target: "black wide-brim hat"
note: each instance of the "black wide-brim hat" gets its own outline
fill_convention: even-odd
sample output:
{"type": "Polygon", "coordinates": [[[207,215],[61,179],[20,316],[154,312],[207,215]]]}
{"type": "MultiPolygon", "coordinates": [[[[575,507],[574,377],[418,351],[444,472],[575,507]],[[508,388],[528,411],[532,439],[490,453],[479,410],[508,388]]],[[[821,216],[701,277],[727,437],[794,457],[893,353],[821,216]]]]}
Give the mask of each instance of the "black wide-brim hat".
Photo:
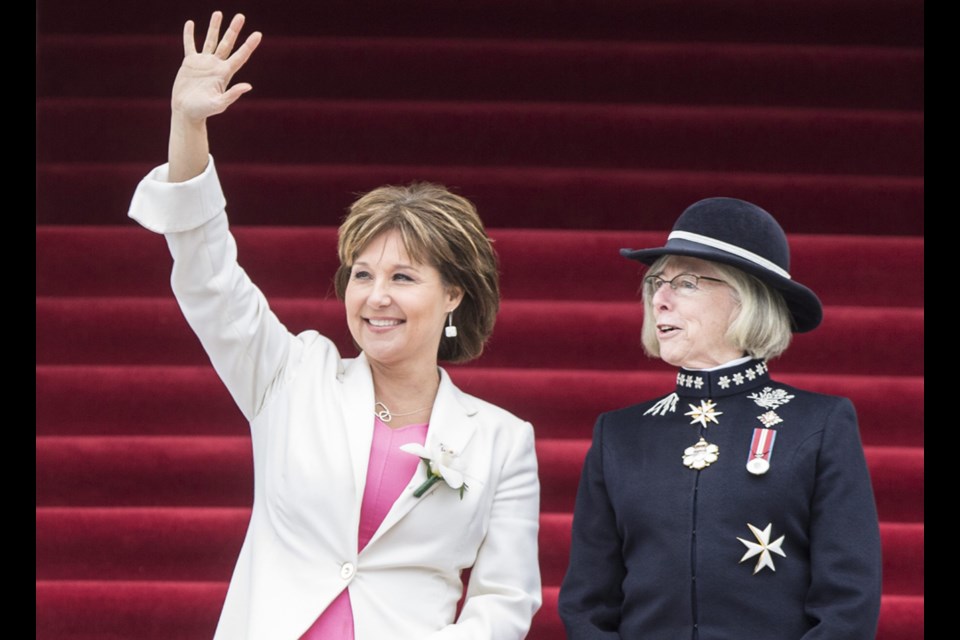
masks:
{"type": "Polygon", "coordinates": [[[785,300],[792,318],[792,330],[796,333],[811,331],[821,323],[823,310],[820,300],[813,291],[793,280],[789,272],[790,256],[786,234],[770,213],[751,203],[736,198],[714,197],[701,200],[688,207],[676,221],[665,246],[651,249],[620,249],[621,256],[649,265],[663,255],[689,256],[733,266],[756,277],[779,292],[785,300]]]}

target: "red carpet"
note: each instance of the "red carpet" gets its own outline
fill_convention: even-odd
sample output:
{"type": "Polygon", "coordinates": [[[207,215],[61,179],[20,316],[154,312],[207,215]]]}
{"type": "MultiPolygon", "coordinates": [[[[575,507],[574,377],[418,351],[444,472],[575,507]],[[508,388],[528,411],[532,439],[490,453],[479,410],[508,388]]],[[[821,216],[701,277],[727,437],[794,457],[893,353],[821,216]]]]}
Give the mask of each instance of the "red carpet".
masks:
{"type": "Polygon", "coordinates": [[[639,350],[638,267],[618,256],[618,248],[659,245],[682,208],[703,196],[726,195],[748,199],[774,212],[791,238],[794,277],[818,292],[826,306],[823,326],[796,341],[770,369],[782,381],[854,399],[881,516],[884,554],[884,594],[878,640],[913,640],[924,632],[924,137],[922,0],[786,0],[608,1],[598,7],[566,0],[410,0],[401,8],[372,0],[231,4],[174,0],[161,4],[43,0],[37,7],[36,623],[38,640],[201,640],[211,637],[250,507],[252,472],[246,423],[219,382],[169,292],[166,244],[125,217],[139,177],[165,157],[170,85],[182,54],[179,32],[186,17],[204,24],[212,8],[247,12],[249,26],[266,34],[243,76],[255,89],[209,127],[243,263],[290,329],[320,328],[352,354],[341,309],[332,296],[335,226],[356,194],[384,183],[427,178],[475,200],[501,255],[504,304],[489,348],[478,362],[448,369],[461,387],[531,420],[537,430],[542,483],[541,552],[545,604],[534,620],[531,640],[563,639],[555,602],[569,551],[571,511],[581,464],[596,413],[664,393],[674,376],[639,350]]]}

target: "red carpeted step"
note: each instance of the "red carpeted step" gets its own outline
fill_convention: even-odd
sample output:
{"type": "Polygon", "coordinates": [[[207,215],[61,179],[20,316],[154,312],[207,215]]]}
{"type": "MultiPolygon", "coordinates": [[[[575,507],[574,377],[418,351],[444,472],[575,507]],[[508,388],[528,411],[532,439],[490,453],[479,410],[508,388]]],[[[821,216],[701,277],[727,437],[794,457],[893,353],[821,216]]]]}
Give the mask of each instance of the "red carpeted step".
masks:
{"type": "MultiPolygon", "coordinates": [[[[758,172],[922,176],[924,123],[923,113],[865,110],[663,106],[364,101],[252,100],[239,102],[217,123],[216,146],[220,160],[289,163],[332,163],[463,164],[466,159],[479,166],[538,166],[758,172]]],[[[165,157],[169,115],[169,100],[38,99],[37,162],[154,162],[165,157]]]]}
{"type": "MultiPolygon", "coordinates": [[[[144,435],[210,435],[247,436],[249,426],[210,366],[85,366],[51,365],[36,368],[36,433],[41,436],[144,435]]],[[[466,391],[501,406],[532,422],[540,438],[589,438],[598,413],[665,394],[674,384],[674,372],[557,370],[466,367],[447,367],[454,381],[466,391]]],[[[798,374],[776,374],[779,380],[805,389],[849,397],[857,408],[863,443],[876,446],[922,446],[924,439],[924,380],[921,376],[901,377],[798,374]]]]}
{"type": "MultiPolygon", "coordinates": [[[[489,229],[504,228],[668,230],[685,207],[699,199],[716,195],[732,195],[760,204],[774,213],[789,233],[922,236],[924,231],[924,193],[922,177],[752,173],[538,167],[471,167],[462,164],[441,165],[241,164],[227,162],[217,154],[219,174],[229,201],[231,222],[236,225],[336,226],[355,196],[383,184],[405,184],[417,180],[437,181],[472,199],[489,229]]],[[[148,163],[45,163],[37,165],[37,221],[45,225],[123,225],[136,183],[153,167],[148,163]]]]}
{"type": "Polygon", "coordinates": [[[925,542],[924,523],[915,523],[881,522],[882,548],[885,550],[883,554],[883,594],[890,595],[923,596],[924,592],[925,542]]]}
{"type": "MultiPolygon", "coordinates": [[[[618,249],[663,245],[669,231],[590,231],[489,228],[500,260],[501,291],[506,301],[527,299],[637,301],[642,276],[640,264],[622,259],[618,249]]],[[[169,281],[172,263],[163,238],[132,224],[89,227],[43,225],[37,228],[37,294],[45,296],[171,296],[169,281]],[[84,270],[74,267],[85,262],[84,270]]],[[[813,289],[825,305],[923,307],[925,282],[914,275],[923,268],[925,241],[922,236],[794,235],[790,236],[792,277],[813,289]]],[[[318,299],[328,295],[337,263],[335,227],[233,227],[242,266],[269,297],[302,297],[318,299]]]]}
{"type": "MultiPolygon", "coordinates": [[[[173,298],[36,298],[37,323],[36,358],[38,364],[146,364],[185,365],[209,362],[173,298]]],[[[494,367],[664,370],[664,365],[643,355],[639,342],[642,309],[638,302],[506,301],[502,304],[494,334],[480,359],[473,366],[494,367]],[[584,327],[596,328],[585,339],[584,327]]],[[[923,374],[923,360],[916,355],[923,352],[924,309],[920,308],[872,307],[826,307],[823,324],[813,334],[797,334],[791,347],[776,363],[781,372],[914,376],[923,374]]],[[[342,304],[333,300],[313,301],[273,298],[272,309],[292,332],[318,327],[337,344],[346,358],[355,353],[344,321],[342,304]]]]}
{"type": "Polygon", "coordinates": [[[52,365],[36,367],[36,436],[60,435],[71,436],[96,435],[208,435],[243,436],[249,434],[248,424],[210,365],[168,367],[160,366],[84,366],[52,365]]]}
{"type": "MultiPolygon", "coordinates": [[[[807,46],[781,44],[612,42],[606,41],[552,41],[511,39],[286,37],[266,35],[251,62],[242,70],[242,79],[255,87],[254,98],[373,99],[485,101],[554,101],[604,103],[821,107],[923,110],[923,48],[807,46]]],[[[45,97],[167,97],[170,88],[157,80],[170,76],[172,66],[182,54],[182,40],[173,33],[168,37],[125,36],[42,36],[38,43],[38,95],[45,97]]]]}
{"type": "MultiPolygon", "coordinates": [[[[37,506],[248,506],[252,497],[252,465],[250,440],[246,437],[185,437],[167,436],[145,437],[50,437],[36,438],[37,506]]],[[[924,455],[922,447],[866,447],[880,518],[885,521],[919,522],[923,520],[924,455]]],[[[590,439],[543,439],[537,441],[542,490],[541,511],[572,511],[581,467],[590,439]]]]}
{"type": "Polygon", "coordinates": [[[248,507],[252,499],[252,470],[251,447],[249,437],[60,437],[38,437],[36,446],[37,506],[173,506],[248,507]]]}
{"type": "Polygon", "coordinates": [[[892,595],[883,597],[881,603],[881,612],[876,640],[909,640],[924,638],[925,618],[924,598],[920,596],[906,596],[892,595]]]}
{"type": "Polygon", "coordinates": [[[80,580],[225,581],[230,578],[249,522],[250,510],[244,507],[232,508],[211,507],[153,508],[140,507],[118,508],[51,508],[38,508],[36,516],[37,544],[37,580],[80,580]]]}
{"type": "MultiPolygon", "coordinates": [[[[234,0],[229,10],[247,14],[248,28],[262,30],[268,34],[325,35],[397,35],[459,37],[604,38],[612,40],[723,41],[866,44],[878,43],[891,46],[915,46],[924,42],[923,0],[886,0],[882,4],[865,0],[779,0],[776,4],[759,0],[700,0],[694,5],[682,0],[637,3],[632,0],[607,0],[602,3],[587,3],[564,0],[525,0],[522,4],[511,0],[408,0],[401,11],[384,11],[380,0],[326,0],[322,3],[294,3],[266,8],[256,0],[234,0]]],[[[39,33],[135,33],[168,35],[178,33],[186,17],[205,23],[211,11],[225,8],[218,0],[169,0],[161,5],[145,4],[133,12],[122,0],[99,0],[96,11],[68,0],[45,0],[36,13],[39,33]]]]}
{"type": "Polygon", "coordinates": [[[181,582],[92,580],[88,581],[54,580],[50,581],[36,580],[36,639],[41,640],[207,640],[213,636],[227,587],[227,582],[185,581],[181,582]]]}
{"type": "MultiPolygon", "coordinates": [[[[37,580],[111,580],[216,581],[229,579],[249,521],[249,508],[78,508],[49,507],[37,509],[36,517],[37,543],[37,580]]],[[[890,595],[923,595],[924,524],[883,522],[881,528],[883,547],[898,551],[884,555],[883,592],[890,595]]],[[[539,540],[542,582],[546,586],[559,586],[565,574],[569,556],[572,513],[541,513],[539,540]]]]}

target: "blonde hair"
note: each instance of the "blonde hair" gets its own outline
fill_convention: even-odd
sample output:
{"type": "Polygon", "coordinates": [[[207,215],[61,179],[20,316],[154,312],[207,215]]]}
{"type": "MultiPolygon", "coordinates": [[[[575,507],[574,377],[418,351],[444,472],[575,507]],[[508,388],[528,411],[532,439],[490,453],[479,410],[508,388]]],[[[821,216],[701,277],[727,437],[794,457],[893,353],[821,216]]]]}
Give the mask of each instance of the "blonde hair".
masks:
{"type": "Polygon", "coordinates": [[[499,279],[499,264],[493,245],[472,202],[440,185],[427,182],[415,182],[407,186],[386,185],[364,194],[352,204],[338,231],[338,252],[340,263],[333,283],[338,299],[343,300],[354,261],[370,242],[384,232],[398,230],[405,249],[412,260],[435,267],[440,272],[444,287],[460,289],[464,293],[461,303],[453,313],[453,322],[457,327],[457,337],[441,339],[437,359],[459,364],[479,357],[493,329],[500,302],[499,279]]]}
{"type": "MultiPolygon", "coordinates": [[[[734,267],[722,263],[710,261],[719,278],[724,280],[731,288],[739,306],[739,310],[727,329],[725,336],[730,345],[755,358],[772,359],[782,354],[788,347],[792,339],[791,316],[783,295],[754,276],[734,267]]],[[[643,295],[644,316],[641,333],[641,340],[645,352],[652,357],[659,358],[660,354],[652,305],[644,286],[643,295]]],[[[647,274],[660,273],[671,264],[671,260],[680,256],[666,255],[657,259],[649,268],[647,274]]]]}

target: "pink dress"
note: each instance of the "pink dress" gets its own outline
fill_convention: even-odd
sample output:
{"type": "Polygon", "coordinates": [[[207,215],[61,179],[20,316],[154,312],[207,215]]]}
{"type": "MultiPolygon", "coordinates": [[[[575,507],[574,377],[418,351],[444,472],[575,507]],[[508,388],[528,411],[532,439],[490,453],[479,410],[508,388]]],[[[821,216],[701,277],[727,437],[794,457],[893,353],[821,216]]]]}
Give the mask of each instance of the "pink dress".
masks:
{"type": "MultiPolygon", "coordinates": [[[[427,423],[410,425],[396,429],[392,429],[376,417],[360,518],[358,551],[362,551],[416,471],[421,461],[417,456],[401,451],[399,447],[408,443],[424,444],[428,427],[427,423]]],[[[354,640],[353,616],[348,589],[344,589],[330,604],[307,631],[302,635],[300,640],[354,640]]]]}

